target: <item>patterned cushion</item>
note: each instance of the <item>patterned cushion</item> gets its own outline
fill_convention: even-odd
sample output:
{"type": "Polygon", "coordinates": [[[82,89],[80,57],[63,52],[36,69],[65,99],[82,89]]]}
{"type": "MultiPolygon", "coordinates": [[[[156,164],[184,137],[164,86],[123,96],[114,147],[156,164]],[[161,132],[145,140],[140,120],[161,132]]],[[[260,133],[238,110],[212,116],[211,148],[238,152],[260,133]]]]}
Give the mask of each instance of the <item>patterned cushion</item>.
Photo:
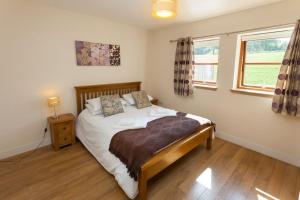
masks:
{"type": "Polygon", "coordinates": [[[146,92],[144,91],[136,91],[138,92],[133,92],[131,93],[134,100],[138,109],[148,107],[152,105],[151,102],[150,102],[146,92]]]}
{"type": "Polygon", "coordinates": [[[102,96],[100,97],[103,113],[105,117],[124,112],[122,104],[120,100],[120,99],[119,95],[109,95],[105,96],[102,96]]]}

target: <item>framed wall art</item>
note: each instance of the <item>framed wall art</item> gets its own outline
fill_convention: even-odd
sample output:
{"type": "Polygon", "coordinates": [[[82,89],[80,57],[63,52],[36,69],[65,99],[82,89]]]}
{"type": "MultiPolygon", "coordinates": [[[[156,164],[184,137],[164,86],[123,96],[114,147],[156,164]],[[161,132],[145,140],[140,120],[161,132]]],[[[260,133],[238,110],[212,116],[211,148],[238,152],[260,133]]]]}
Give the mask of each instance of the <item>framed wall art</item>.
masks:
{"type": "Polygon", "coordinates": [[[120,53],[120,45],[96,43],[81,41],[75,41],[77,66],[120,66],[121,62],[120,53]]]}

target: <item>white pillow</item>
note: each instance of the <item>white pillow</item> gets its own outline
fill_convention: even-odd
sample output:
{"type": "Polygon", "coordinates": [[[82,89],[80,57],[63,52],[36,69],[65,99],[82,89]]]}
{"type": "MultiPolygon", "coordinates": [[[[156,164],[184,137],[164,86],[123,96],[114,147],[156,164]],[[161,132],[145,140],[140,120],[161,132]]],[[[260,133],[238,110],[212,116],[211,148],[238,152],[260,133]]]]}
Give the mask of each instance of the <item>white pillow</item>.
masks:
{"type": "Polygon", "coordinates": [[[85,106],[89,112],[93,115],[102,115],[102,112],[99,110],[94,110],[93,106],[90,104],[85,104],[85,106]]]}
{"type": "MultiPolygon", "coordinates": [[[[135,102],[133,98],[131,93],[127,94],[122,95],[122,96],[129,105],[135,105],[135,102]]],[[[153,97],[149,95],[147,95],[150,102],[151,101],[153,100],[153,97]]]]}
{"type": "Polygon", "coordinates": [[[152,96],[148,95],[147,94],[149,101],[152,101],[154,98],[152,96]]]}
{"type": "Polygon", "coordinates": [[[85,105],[91,105],[89,106],[90,108],[92,113],[101,113],[99,114],[103,113],[102,108],[101,102],[99,96],[98,98],[90,99],[89,98],[86,102],[88,103],[85,105]]]}
{"type": "Polygon", "coordinates": [[[130,94],[126,94],[122,95],[122,96],[129,105],[134,105],[135,103],[135,102],[131,94],[129,93],[130,94]]]}
{"type": "Polygon", "coordinates": [[[127,101],[125,99],[121,98],[120,99],[122,106],[128,106],[129,105],[127,101]]]}

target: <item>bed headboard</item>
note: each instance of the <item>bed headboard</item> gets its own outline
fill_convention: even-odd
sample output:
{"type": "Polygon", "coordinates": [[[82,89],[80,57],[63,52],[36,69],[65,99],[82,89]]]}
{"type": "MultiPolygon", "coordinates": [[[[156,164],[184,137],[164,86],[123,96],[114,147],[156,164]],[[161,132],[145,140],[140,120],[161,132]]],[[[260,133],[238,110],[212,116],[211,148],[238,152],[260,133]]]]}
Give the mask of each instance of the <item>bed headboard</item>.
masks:
{"type": "Polygon", "coordinates": [[[128,83],[123,83],[105,84],[99,85],[79,86],[75,87],[76,93],[77,111],[78,115],[85,107],[86,100],[99,97],[99,96],[108,95],[118,94],[121,95],[135,91],[139,91],[141,88],[141,82],[126,82],[128,83]]]}

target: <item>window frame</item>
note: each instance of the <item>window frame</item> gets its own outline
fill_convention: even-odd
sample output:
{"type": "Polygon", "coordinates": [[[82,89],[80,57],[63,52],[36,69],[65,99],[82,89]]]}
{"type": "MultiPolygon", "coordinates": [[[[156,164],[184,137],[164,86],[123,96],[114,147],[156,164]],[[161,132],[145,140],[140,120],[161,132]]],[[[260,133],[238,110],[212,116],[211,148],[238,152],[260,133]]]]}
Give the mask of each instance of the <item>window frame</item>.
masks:
{"type": "MultiPolygon", "coordinates": [[[[276,86],[272,87],[268,86],[250,85],[244,84],[245,69],[246,65],[265,65],[263,66],[270,65],[280,65],[283,63],[281,62],[251,62],[247,63],[246,61],[247,47],[247,40],[243,40],[241,35],[240,44],[239,61],[238,68],[237,81],[236,88],[242,90],[246,90],[262,92],[274,92],[276,86]]],[[[267,34],[271,32],[260,32],[261,35],[267,34]]],[[[259,39],[262,40],[266,40],[271,38],[268,37],[263,38],[265,39],[259,39]]],[[[276,39],[281,38],[285,38],[283,37],[276,37],[276,39]]],[[[279,31],[273,31],[276,32],[281,32],[279,31]]],[[[255,33],[252,34],[255,35],[255,33]]]]}
{"type": "MultiPolygon", "coordinates": [[[[217,88],[217,80],[215,81],[208,81],[194,80],[194,76],[193,78],[193,85],[201,87],[213,88],[217,88]]],[[[209,65],[216,66],[218,73],[219,63],[219,51],[218,54],[218,62],[206,63],[201,63],[194,61],[193,66],[194,64],[194,68],[198,66],[205,65],[209,65]]],[[[215,38],[199,39],[193,40],[194,44],[194,46],[196,42],[214,41],[214,40],[218,41],[218,47],[220,47],[219,42],[220,44],[220,38],[218,37],[213,37],[215,38]]],[[[195,46],[194,48],[193,50],[195,50],[195,46]]],[[[195,54],[194,52],[194,56],[195,58],[195,54]]]]}

